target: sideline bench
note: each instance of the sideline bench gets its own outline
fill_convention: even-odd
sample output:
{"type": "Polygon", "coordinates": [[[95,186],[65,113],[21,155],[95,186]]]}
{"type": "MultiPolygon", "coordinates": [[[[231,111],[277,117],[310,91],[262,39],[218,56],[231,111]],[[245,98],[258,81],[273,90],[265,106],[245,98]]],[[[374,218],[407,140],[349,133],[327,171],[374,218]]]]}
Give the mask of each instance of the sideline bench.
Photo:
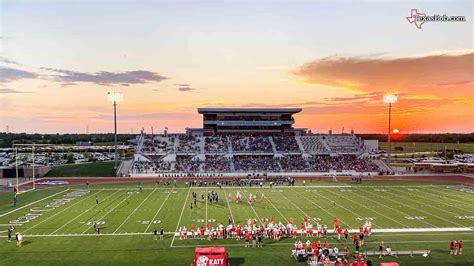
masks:
{"type": "Polygon", "coordinates": [[[407,251],[398,250],[400,251],[394,250],[390,251],[365,251],[363,252],[366,257],[371,256],[391,256],[398,257],[398,255],[410,255],[412,258],[413,256],[414,255],[423,255],[425,254],[430,255],[430,250],[405,250],[407,251]]]}

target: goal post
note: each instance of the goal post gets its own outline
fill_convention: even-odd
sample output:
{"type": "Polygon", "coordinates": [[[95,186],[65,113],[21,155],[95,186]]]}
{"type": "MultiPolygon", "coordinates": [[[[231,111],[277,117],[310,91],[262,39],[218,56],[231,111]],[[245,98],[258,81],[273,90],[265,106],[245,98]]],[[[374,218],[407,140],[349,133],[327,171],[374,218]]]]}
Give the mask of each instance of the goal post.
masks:
{"type": "MultiPolygon", "coordinates": [[[[53,144],[45,144],[25,143],[16,143],[12,145],[15,152],[15,167],[16,181],[15,190],[17,194],[23,193],[29,191],[29,190],[24,191],[20,193],[20,187],[21,185],[19,181],[19,169],[18,154],[18,150],[22,148],[26,149],[27,150],[31,149],[32,163],[31,162],[32,176],[32,189],[30,190],[35,190],[35,153],[36,147],[42,147],[53,146],[53,144]]],[[[23,176],[25,176],[25,169],[24,167],[23,176]]]]}

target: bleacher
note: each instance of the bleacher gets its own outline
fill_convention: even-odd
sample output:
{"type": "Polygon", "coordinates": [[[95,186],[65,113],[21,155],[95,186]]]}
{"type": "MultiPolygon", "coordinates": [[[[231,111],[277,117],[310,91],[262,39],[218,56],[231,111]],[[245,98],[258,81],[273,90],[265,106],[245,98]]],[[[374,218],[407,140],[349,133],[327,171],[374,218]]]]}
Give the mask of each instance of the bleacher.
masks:
{"type": "Polygon", "coordinates": [[[318,136],[301,136],[300,138],[304,149],[306,153],[313,154],[329,154],[330,151],[325,147],[323,143],[321,138],[318,136]]]}
{"type": "Polygon", "coordinates": [[[323,136],[322,139],[326,142],[330,149],[332,153],[347,154],[355,154],[359,152],[361,148],[361,146],[357,138],[353,135],[334,135],[330,134],[332,135],[323,136]]]}
{"type": "Polygon", "coordinates": [[[276,134],[272,136],[255,134],[251,135],[213,135],[202,137],[196,137],[183,134],[172,134],[167,136],[159,135],[149,136],[143,135],[138,153],[145,155],[139,160],[135,160],[130,171],[130,175],[140,175],[164,173],[297,173],[318,173],[341,172],[347,171],[352,172],[380,172],[380,167],[369,159],[358,156],[365,149],[359,140],[355,135],[306,135],[297,137],[293,135],[276,134]]]}

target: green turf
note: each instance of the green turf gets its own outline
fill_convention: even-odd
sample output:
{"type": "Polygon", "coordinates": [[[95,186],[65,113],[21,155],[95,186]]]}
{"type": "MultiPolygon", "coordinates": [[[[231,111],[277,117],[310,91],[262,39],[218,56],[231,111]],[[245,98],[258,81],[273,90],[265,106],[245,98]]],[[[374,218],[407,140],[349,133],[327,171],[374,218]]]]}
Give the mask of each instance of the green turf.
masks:
{"type": "MultiPolygon", "coordinates": [[[[419,152],[429,152],[444,151],[445,149],[450,150],[459,150],[466,153],[474,153],[474,143],[442,143],[436,142],[438,143],[426,142],[391,142],[391,151],[394,152],[406,153],[419,152]],[[403,148],[403,151],[397,151],[395,147],[399,147],[403,148]]],[[[378,147],[382,150],[387,150],[387,142],[380,142],[378,147]]]]}
{"type": "MultiPolygon", "coordinates": [[[[284,188],[280,187],[248,188],[196,188],[188,189],[181,184],[177,187],[146,183],[142,192],[138,192],[136,184],[94,185],[90,192],[53,210],[45,212],[41,217],[15,228],[26,235],[24,246],[20,248],[0,238],[0,265],[26,265],[30,264],[49,265],[128,265],[133,264],[188,265],[192,262],[194,247],[201,245],[225,245],[230,255],[232,265],[305,265],[296,261],[289,255],[294,239],[284,239],[280,241],[264,240],[265,246],[261,249],[244,248],[242,242],[234,239],[209,241],[191,239],[183,240],[168,234],[164,241],[152,241],[151,230],[163,227],[166,232],[175,231],[178,226],[204,225],[206,220],[214,227],[219,222],[226,223],[228,215],[233,216],[235,222],[242,225],[250,218],[273,217],[274,221],[286,223],[291,217],[299,224],[304,216],[321,219],[321,223],[330,224],[334,215],[339,218],[343,227],[356,228],[363,222],[359,218],[372,217],[374,228],[461,227],[474,227],[474,196],[470,193],[457,191],[453,185],[432,186],[419,182],[385,181],[369,181],[361,185],[352,185],[347,182],[314,181],[306,183],[305,187],[284,188]],[[249,193],[263,193],[266,197],[258,199],[252,207],[246,203],[237,204],[234,199],[237,190],[247,197],[249,193]],[[201,200],[201,194],[211,190],[219,191],[219,203],[207,204],[201,200]],[[98,237],[87,223],[96,220],[100,225],[102,234],[112,234],[98,237]],[[191,191],[198,193],[198,206],[190,209],[191,191]],[[125,233],[146,233],[148,235],[118,235],[125,233]],[[470,216],[472,219],[459,219],[455,216],[470,216]],[[421,221],[406,217],[425,217],[421,221]],[[77,234],[81,236],[60,236],[63,234],[77,234]],[[98,206],[95,202],[96,196],[100,202],[98,206]]],[[[386,257],[383,261],[397,261],[404,265],[471,265],[474,260],[474,232],[452,233],[380,233],[368,238],[363,250],[375,250],[378,241],[382,240],[394,250],[431,249],[432,255],[426,259],[420,256],[393,258],[386,257]],[[448,244],[451,239],[463,239],[465,243],[464,256],[449,257],[448,244]]],[[[82,186],[64,187],[25,193],[19,196],[20,206],[36,201],[40,192],[47,196],[64,190],[60,195],[38,202],[0,218],[1,225],[29,212],[32,207],[42,207],[70,191],[86,188],[82,186]]],[[[327,240],[333,246],[354,248],[350,240],[338,240],[331,236],[327,240]]],[[[0,194],[1,203],[10,200],[11,193],[0,194]]],[[[2,207],[0,214],[5,213],[6,207],[2,207]]],[[[377,262],[378,258],[371,258],[377,262]]]]}
{"type": "Polygon", "coordinates": [[[53,168],[47,173],[46,177],[110,177],[115,176],[114,165],[114,161],[107,161],[105,162],[99,162],[79,164],[74,164],[51,167],[53,168]]]}

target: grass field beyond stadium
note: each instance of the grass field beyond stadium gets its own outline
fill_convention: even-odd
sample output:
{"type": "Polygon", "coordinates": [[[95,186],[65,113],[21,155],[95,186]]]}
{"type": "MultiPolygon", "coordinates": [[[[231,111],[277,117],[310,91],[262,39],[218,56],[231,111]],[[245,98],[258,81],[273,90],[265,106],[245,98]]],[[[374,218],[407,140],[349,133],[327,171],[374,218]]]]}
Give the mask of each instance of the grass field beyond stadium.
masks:
{"type": "MultiPolygon", "coordinates": [[[[382,229],[393,232],[376,233],[368,239],[361,250],[376,250],[378,242],[382,240],[394,250],[431,249],[430,257],[385,257],[384,261],[397,261],[404,265],[472,265],[474,238],[474,195],[467,189],[460,191],[461,185],[433,185],[411,181],[368,181],[361,185],[354,185],[348,182],[314,182],[292,187],[227,187],[221,188],[202,187],[186,188],[182,183],[176,187],[146,183],[141,193],[135,184],[95,185],[86,191],[85,186],[45,189],[22,194],[18,198],[19,205],[15,210],[11,205],[12,193],[1,194],[0,217],[2,236],[6,236],[6,230],[15,219],[35,212],[42,215],[21,225],[12,225],[25,236],[24,246],[19,248],[3,239],[0,243],[0,265],[50,264],[96,264],[105,265],[130,264],[191,265],[195,246],[226,246],[232,260],[230,265],[302,265],[290,257],[293,239],[273,240],[264,240],[264,248],[256,250],[243,247],[243,242],[233,239],[208,241],[195,239],[181,240],[174,234],[179,227],[194,224],[197,228],[209,222],[213,227],[220,223],[226,224],[228,216],[232,216],[235,224],[245,225],[249,219],[273,218],[275,222],[287,223],[292,217],[297,225],[301,224],[304,216],[332,228],[332,217],[337,217],[344,228],[356,229],[367,219],[371,220],[375,232],[382,229]],[[455,257],[449,256],[448,243],[461,238],[465,242],[464,255],[455,257]],[[245,199],[240,205],[234,201],[238,190],[246,199],[249,194],[265,194],[252,205],[247,204],[245,199]],[[211,204],[202,199],[201,195],[212,190],[219,193],[219,202],[211,204]],[[168,233],[164,241],[152,241],[151,231],[162,228],[168,233]],[[198,196],[197,207],[190,209],[191,192],[196,192],[198,196]],[[101,237],[95,235],[92,224],[95,220],[101,229],[101,237]],[[54,208],[50,204],[65,197],[70,199],[54,208]],[[64,197],[72,192],[80,192],[76,195],[64,197]],[[96,196],[100,203],[96,205],[96,196]]],[[[330,245],[342,249],[346,246],[354,250],[351,240],[338,240],[332,235],[327,238],[330,245]]],[[[379,258],[373,257],[373,261],[378,262],[379,258]]],[[[306,241],[306,236],[300,239],[306,241]]]]}

